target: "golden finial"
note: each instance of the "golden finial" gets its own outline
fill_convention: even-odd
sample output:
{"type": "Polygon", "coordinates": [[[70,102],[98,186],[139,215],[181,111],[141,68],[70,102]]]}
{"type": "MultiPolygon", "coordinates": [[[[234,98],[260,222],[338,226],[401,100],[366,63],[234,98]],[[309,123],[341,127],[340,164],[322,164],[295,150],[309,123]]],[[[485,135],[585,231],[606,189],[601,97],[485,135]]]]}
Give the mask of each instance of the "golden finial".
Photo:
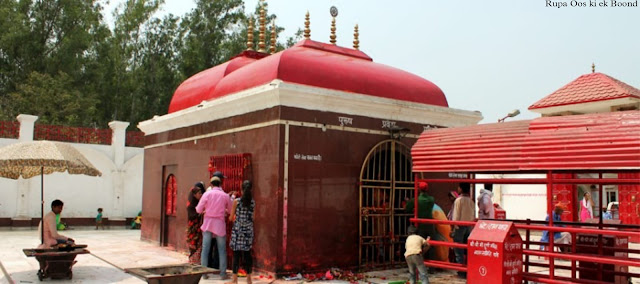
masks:
{"type": "Polygon", "coordinates": [[[270,53],[273,54],[276,52],[277,28],[274,20],[272,24],[271,40],[270,53]]]}
{"type": "Polygon", "coordinates": [[[253,35],[254,30],[254,26],[253,17],[249,17],[249,20],[247,32],[247,50],[253,50],[254,44],[253,39],[254,41],[254,33],[253,35]]]}
{"type": "Polygon", "coordinates": [[[266,28],[266,18],[265,14],[266,12],[264,8],[264,0],[260,0],[260,19],[259,36],[258,51],[261,52],[266,52],[265,36],[266,28]]]}
{"type": "Polygon", "coordinates": [[[338,9],[334,6],[333,5],[330,9],[330,13],[332,17],[331,32],[330,38],[330,42],[335,45],[336,43],[336,35],[335,31],[336,31],[335,20],[338,15],[338,9]]]}
{"type": "Polygon", "coordinates": [[[595,63],[592,63],[592,67],[591,65],[592,69],[592,73],[595,73],[595,63]]]}
{"type": "Polygon", "coordinates": [[[354,36],[353,47],[355,50],[359,50],[359,39],[358,24],[356,24],[354,28],[354,36]]]}
{"type": "Polygon", "coordinates": [[[305,16],[305,20],[304,24],[305,24],[304,34],[304,38],[306,39],[310,39],[310,15],[308,10],[305,16]]]}
{"type": "Polygon", "coordinates": [[[336,32],[336,27],[335,23],[336,23],[335,17],[332,18],[331,29],[330,42],[335,45],[336,43],[336,35],[335,30],[336,32]]]}

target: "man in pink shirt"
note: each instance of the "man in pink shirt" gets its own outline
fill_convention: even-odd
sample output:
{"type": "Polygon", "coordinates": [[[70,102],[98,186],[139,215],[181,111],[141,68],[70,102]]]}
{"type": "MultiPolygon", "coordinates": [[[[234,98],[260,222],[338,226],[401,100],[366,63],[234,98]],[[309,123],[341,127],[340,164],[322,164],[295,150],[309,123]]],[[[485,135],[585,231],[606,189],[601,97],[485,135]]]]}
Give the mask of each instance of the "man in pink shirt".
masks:
{"type": "Polygon", "coordinates": [[[226,246],[226,214],[230,213],[232,208],[232,201],[229,195],[222,190],[221,186],[221,179],[217,176],[213,176],[211,180],[212,189],[206,192],[201,198],[196,208],[196,212],[200,213],[204,213],[203,223],[201,227],[203,234],[201,261],[201,265],[207,267],[209,263],[209,256],[211,249],[212,240],[215,236],[220,264],[220,275],[222,279],[227,279],[226,269],[227,265],[226,246]]]}

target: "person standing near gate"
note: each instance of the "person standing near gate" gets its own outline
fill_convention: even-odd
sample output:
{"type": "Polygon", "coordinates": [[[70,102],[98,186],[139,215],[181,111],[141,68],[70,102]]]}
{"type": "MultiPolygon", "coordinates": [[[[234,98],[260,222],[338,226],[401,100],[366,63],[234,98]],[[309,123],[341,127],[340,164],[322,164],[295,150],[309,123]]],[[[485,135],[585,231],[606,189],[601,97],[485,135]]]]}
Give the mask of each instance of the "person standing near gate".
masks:
{"type": "Polygon", "coordinates": [[[231,283],[238,284],[237,280],[240,264],[242,261],[242,266],[246,273],[247,281],[248,284],[252,283],[251,275],[252,271],[252,258],[251,251],[254,238],[254,226],[253,221],[255,202],[252,197],[252,182],[246,179],[242,184],[242,196],[234,200],[233,207],[229,220],[233,222],[233,226],[231,234],[230,248],[233,250],[233,262],[232,267],[233,275],[231,283]]]}
{"type": "Polygon", "coordinates": [[[187,217],[188,217],[187,234],[187,243],[189,250],[189,263],[197,264],[201,264],[202,240],[202,233],[201,228],[203,215],[196,212],[196,208],[200,200],[205,192],[205,188],[203,182],[197,182],[191,189],[188,196],[187,217]]]}
{"type": "Polygon", "coordinates": [[[477,198],[478,210],[478,219],[495,219],[495,209],[492,201],[493,193],[492,191],[493,185],[489,183],[485,184],[485,188],[480,190],[479,195],[477,198]]]}
{"type": "MultiPolygon", "coordinates": [[[[434,197],[428,194],[428,184],[425,182],[419,182],[418,185],[419,194],[418,199],[418,208],[417,212],[418,218],[423,219],[433,219],[433,209],[435,202],[434,197]]],[[[420,236],[425,239],[428,237],[438,241],[443,241],[436,232],[435,225],[433,224],[425,224],[423,223],[418,225],[417,231],[420,236]]],[[[406,204],[405,211],[409,213],[413,213],[415,205],[415,199],[409,199],[406,204]]],[[[436,250],[430,249],[425,250],[425,251],[429,260],[436,260],[435,251],[436,250]]]]}
{"type": "MultiPolygon", "coordinates": [[[[453,221],[474,221],[475,217],[474,215],[475,207],[474,203],[470,196],[470,183],[460,183],[459,186],[460,192],[460,196],[455,200],[454,204],[453,221]]],[[[469,226],[464,226],[454,225],[453,230],[451,234],[454,240],[454,242],[464,244],[466,245],[472,228],[469,226]]],[[[467,261],[467,249],[455,248],[454,250],[456,257],[456,262],[460,264],[466,265],[467,261]]],[[[466,278],[466,272],[457,272],[460,277],[466,278]]]]}
{"type": "Polygon", "coordinates": [[[201,265],[205,267],[209,265],[209,256],[213,238],[215,238],[220,262],[220,275],[221,279],[228,279],[226,272],[227,265],[226,244],[226,214],[231,212],[232,206],[232,201],[228,194],[223,191],[221,187],[221,179],[217,176],[213,176],[211,179],[212,188],[202,196],[196,208],[196,213],[204,213],[203,223],[201,227],[203,238],[201,261],[201,265]]]}
{"type": "MultiPolygon", "coordinates": [[[[218,177],[220,180],[220,186],[222,189],[222,184],[224,183],[224,179],[227,177],[220,171],[215,171],[212,175],[212,177],[218,177]]],[[[211,184],[206,190],[206,192],[210,191],[212,188],[211,184]]]]}
{"type": "Polygon", "coordinates": [[[408,236],[405,243],[405,259],[407,263],[409,271],[410,277],[410,284],[416,284],[416,270],[418,270],[422,284],[429,284],[428,274],[428,270],[425,265],[422,255],[423,250],[426,249],[428,250],[430,246],[429,243],[430,237],[424,238],[417,234],[418,231],[416,227],[410,226],[407,230],[408,236]]]}
{"type": "MultiPolygon", "coordinates": [[[[209,255],[208,267],[211,268],[218,269],[220,268],[219,255],[217,246],[216,242],[212,242],[212,243],[209,255]]],[[[223,187],[224,181],[227,177],[220,171],[215,171],[212,175],[212,177],[218,177],[220,180],[220,188],[224,191],[223,187]]],[[[210,191],[210,190],[214,187],[210,184],[205,191],[206,192],[210,191]]]]}

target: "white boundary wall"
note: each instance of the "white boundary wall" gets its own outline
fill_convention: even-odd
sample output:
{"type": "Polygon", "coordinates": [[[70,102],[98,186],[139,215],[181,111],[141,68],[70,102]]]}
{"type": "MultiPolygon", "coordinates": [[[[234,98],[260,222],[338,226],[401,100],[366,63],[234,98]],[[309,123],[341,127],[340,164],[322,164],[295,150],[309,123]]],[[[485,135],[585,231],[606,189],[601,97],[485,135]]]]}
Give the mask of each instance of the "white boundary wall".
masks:
{"type": "MultiPolygon", "coordinates": [[[[56,173],[44,176],[45,213],[50,210],[50,203],[57,198],[65,203],[62,218],[95,218],[99,207],[103,208],[103,216],[111,220],[123,220],[128,217],[135,217],[141,209],[142,203],[143,148],[133,147],[125,147],[125,139],[127,122],[112,122],[108,124],[112,128],[113,134],[112,145],[103,145],[68,143],[77,149],[102,173],[102,177],[92,177],[81,175],[70,175],[66,173],[56,173]]],[[[15,180],[0,178],[0,218],[9,218],[17,220],[27,220],[33,218],[40,218],[40,176],[31,178],[15,180]]],[[[22,135],[26,132],[22,131],[20,139],[6,139],[0,138],[0,147],[23,141],[32,140],[33,135],[22,135]]],[[[33,131],[33,124],[38,117],[26,116],[32,119],[21,119],[26,115],[19,115],[21,123],[20,128],[33,131]]]]}
{"type": "MultiPolygon", "coordinates": [[[[521,219],[544,220],[546,217],[547,200],[546,199],[546,184],[515,184],[511,185],[499,184],[493,184],[493,202],[499,204],[506,212],[507,219],[521,219]]],[[[543,179],[546,178],[546,174],[507,174],[485,175],[478,174],[475,178],[539,178],[543,179]]],[[[484,186],[483,184],[476,184],[476,198],[480,191],[484,186]]],[[[477,200],[473,200],[476,204],[476,216],[477,214],[477,200]]]]}

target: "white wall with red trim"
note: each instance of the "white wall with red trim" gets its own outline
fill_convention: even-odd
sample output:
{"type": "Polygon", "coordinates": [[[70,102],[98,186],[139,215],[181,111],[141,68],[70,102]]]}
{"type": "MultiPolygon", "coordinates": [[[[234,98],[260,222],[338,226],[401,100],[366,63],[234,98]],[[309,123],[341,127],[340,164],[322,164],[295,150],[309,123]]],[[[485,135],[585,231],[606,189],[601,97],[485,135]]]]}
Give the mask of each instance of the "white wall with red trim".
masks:
{"type": "MultiPolygon", "coordinates": [[[[144,149],[139,147],[125,147],[126,126],[130,123],[114,121],[109,124],[113,132],[112,145],[68,143],[77,149],[102,173],[102,177],[92,177],[80,175],[71,175],[67,173],[56,173],[44,176],[44,189],[45,213],[50,210],[50,203],[56,199],[60,199],[65,203],[61,218],[94,218],[97,214],[97,208],[103,208],[103,216],[111,220],[122,220],[136,216],[141,209],[142,201],[143,155],[144,149]]],[[[39,176],[28,179],[13,180],[0,177],[0,218],[10,218],[16,220],[26,220],[40,217],[40,199],[41,179],[39,176]]],[[[10,139],[0,138],[0,147],[20,142],[33,140],[33,133],[29,134],[29,130],[33,131],[37,116],[20,115],[20,137],[16,139],[10,139]]]]}

